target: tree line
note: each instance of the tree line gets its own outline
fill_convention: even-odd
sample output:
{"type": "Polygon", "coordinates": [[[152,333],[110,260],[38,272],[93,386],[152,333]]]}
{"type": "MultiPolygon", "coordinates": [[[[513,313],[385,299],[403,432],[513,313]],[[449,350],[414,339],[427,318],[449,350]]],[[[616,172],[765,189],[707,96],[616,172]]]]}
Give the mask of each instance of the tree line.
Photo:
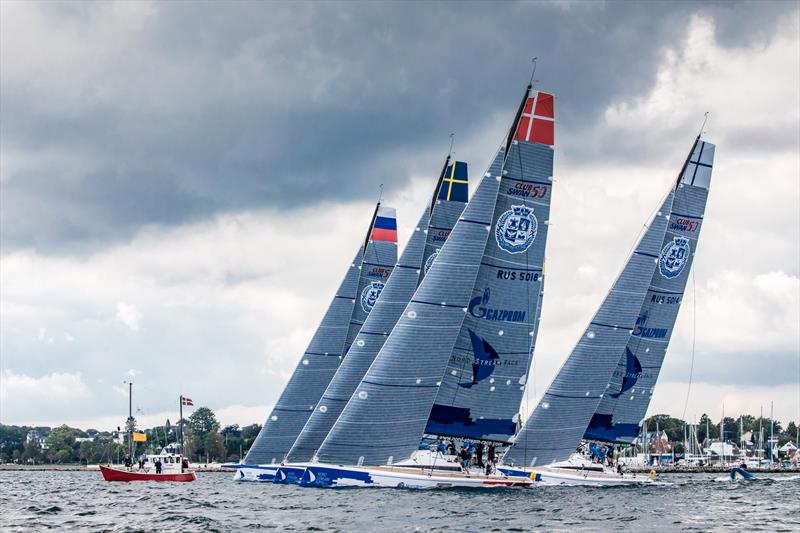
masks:
{"type": "MultiPolygon", "coordinates": [[[[752,431],[753,439],[757,443],[759,432],[763,430],[764,444],[770,436],[770,427],[772,420],[766,417],[758,417],[751,415],[741,415],[737,417],[723,417],[724,440],[739,444],[740,432],[744,434],[752,431]]],[[[649,417],[644,421],[649,433],[657,430],[665,432],[669,440],[676,452],[683,452],[684,433],[689,423],[681,419],[664,414],[660,414],[649,417]]],[[[696,432],[697,440],[701,443],[708,440],[720,440],[720,420],[712,421],[708,415],[704,413],[696,423],[696,432]]],[[[778,447],[790,441],[797,443],[798,429],[794,421],[789,422],[785,428],[779,421],[775,419],[773,431],[778,440],[778,447]]]]}
{"type": "MultiPolygon", "coordinates": [[[[84,430],[63,425],[55,428],[44,426],[21,426],[0,424],[0,463],[55,464],[96,464],[119,463],[128,453],[127,436],[122,428],[112,431],[84,430]]],[[[186,454],[192,462],[222,462],[239,461],[247,452],[261,429],[261,425],[253,424],[242,427],[236,424],[221,427],[212,410],[206,407],[199,407],[192,415],[174,424],[167,419],[163,425],[150,428],[136,430],[146,435],[146,442],[136,442],[135,456],[158,452],[167,445],[180,442],[180,433],[183,428],[186,454]]]]}
{"type": "MultiPolygon", "coordinates": [[[[55,428],[7,425],[0,424],[0,462],[4,463],[59,464],[79,463],[84,464],[117,463],[128,453],[127,441],[119,438],[124,430],[113,431],[83,430],[63,425],[55,428]]],[[[241,460],[252,445],[261,428],[258,423],[242,427],[236,424],[221,427],[213,411],[206,407],[200,407],[186,419],[172,425],[168,419],[163,425],[141,430],[146,436],[146,442],[137,442],[135,456],[145,453],[156,453],[169,444],[180,442],[180,430],[183,429],[186,454],[192,462],[228,462],[241,460]]],[[[771,419],[742,414],[738,418],[724,417],[725,439],[738,444],[740,428],[757,436],[760,429],[764,429],[764,440],[769,437],[771,419]]],[[[657,430],[665,432],[675,451],[682,453],[686,421],[663,414],[650,416],[645,422],[649,432],[657,430]]],[[[703,414],[698,421],[696,434],[699,441],[720,439],[719,421],[711,421],[707,414],[703,414]]],[[[773,433],[778,439],[778,446],[797,439],[797,425],[790,421],[785,428],[776,419],[773,433]]]]}

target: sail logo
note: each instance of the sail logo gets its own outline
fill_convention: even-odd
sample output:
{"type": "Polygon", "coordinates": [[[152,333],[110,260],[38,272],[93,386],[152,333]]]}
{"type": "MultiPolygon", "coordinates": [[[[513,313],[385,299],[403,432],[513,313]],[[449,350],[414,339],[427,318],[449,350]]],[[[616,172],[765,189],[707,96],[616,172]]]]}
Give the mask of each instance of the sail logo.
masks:
{"type": "Polygon", "coordinates": [[[529,249],[536,237],[538,228],[538,222],[532,210],[524,205],[515,206],[501,214],[496,224],[495,231],[495,238],[498,246],[509,253],[514,254],[522,253],[529,249]]]}
{"type": "Polygon", "coordinates": [[[514,186],[507,189],[507,195],[512,196],[527,197],[540,199],[545,197],[548,191],[548,187],[549,186],[529,183],[516,183],[514,186]]]}
{"type": "Polygon", "coordinates": [[[687,263],[691,255],[691,251],[688,239],[683,237],[674,237],[673,241],[666,244],[662,250],[658,261],[660,274],[667,279],[671,279],[680,275],[687,263]]]}
{"type": "MultiPolygon", "coordinates": [[[[641,363],[637,357],[632,353],[630,349],[626,347],[626,366],[624,374],[622,375],[623,379],[619,392],[610,394],[610,397],[617,398],[626,391],[633,387],[641,376],[642,376],[643,370],[641,363]]],[[[618,370],[614,375],[619,376],[618,370]]]]}
{"type": "Polygon", "coordinates": [[[361,295],[361,306],[365,313],[370,313],[385,286],[383,282],[371,281],[370,284],[365,287],[361,295]]]}
{"type": "Polygon", "coordinates": [[[635,328],[632,335],[637,337],[646,338],[662,339],[666,337],[668,330],[667,328],[652,328],[646,326],[649,315],[646,313],[637,318],[635,328]]]}
{"type": "Polygon", "coordinates": [[[384,267],[374,267],[367,272],[367,277],[373,278],[377,278],[381,279],[388,278],[391,273],[391,269],[384,267]]]}
{"type": "Polygon", "coordinates": [[[700,225],[700,221],[696,220],[691,220],[687,218],[681,217],[677,217],[669,226],[671,230],[676,230],[688,232],[692,233],[696,232],[700,225]]]}
{"type": "Polygon", "coordinates": [[[424,274],[426,275],[433,264],[440,251],[439,249],[436,249],[426,260],[424,264],[424,274]]]}
{"type": "Polygon", "coordinates": [[[512,322],[524,322],[526,311],[520,310],[515,310],[499,309],[487,307],[491,297],[490,289],[486,288],[482,296],[475,297],[469,302],[468,311],[474,318],[480,318],[491,321],[512,322]]]}
{"type": "Polygon", "coordinates": [[[450,235],[451,230],[445,229],[441,229],[435,231],[431,236],[431,241],[435,243],[444,243],[450,235]]]}
{"type": "Polygon", "coordinates": [[[468,329],[474,356],[472,366],[472,381],[467,383],[459,383],[459,387],[470,388],[492,375],[496,366],[501,365],[500,357],[495,349],[484,339],[468,329]]]}

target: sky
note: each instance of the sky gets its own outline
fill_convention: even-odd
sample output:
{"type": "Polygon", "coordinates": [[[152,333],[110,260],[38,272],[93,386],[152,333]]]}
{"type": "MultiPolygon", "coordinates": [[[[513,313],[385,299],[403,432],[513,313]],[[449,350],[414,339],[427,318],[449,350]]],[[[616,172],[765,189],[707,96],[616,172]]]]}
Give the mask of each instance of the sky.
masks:
{"type": "Polygon", "coordinates": [[[176,419],[179,394],[215,410],[222,424],[262,423],[299,360],[366,230],[381,183],[385,204],[398,208],[401,247],[430,196],[453,132],[455,157],[469,162],[473,190],[508,128],[537,56],[536,87],[556,94],[556,152],[544,306],[533,371],[523,409],[529,412],[575,343],[619,271],[640,230],[677,173],[708,111],[705,139],[717,145],[714,175],[693,275],[649,412],[689,419],[774,411],[780,421],[800,420],[800,15],[797,2],[601,2],[557,1],[493,3],[35,2],[0,1],[0,422],[10,424],[72,425],[111,430],[127,417],[127,380],[134,381],[134,408],[142,426],[176,419]]]}

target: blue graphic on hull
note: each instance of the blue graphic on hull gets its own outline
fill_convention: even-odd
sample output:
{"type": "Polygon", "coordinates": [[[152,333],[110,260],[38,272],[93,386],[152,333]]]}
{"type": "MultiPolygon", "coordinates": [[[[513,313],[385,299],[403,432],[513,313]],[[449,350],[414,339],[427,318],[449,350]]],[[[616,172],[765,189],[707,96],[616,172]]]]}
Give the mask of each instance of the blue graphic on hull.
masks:
{"type": "Polygon", "coordinates": [[[375,484],[369,472],[358,470],[349,470],[317,466],[310,466],[305,469],[299,483],[303,487],[333,487],[337,485],[339,480],[348,480],[361,482],[366,485],[375,484]]]}
{"type": "MultiPolygon", "coordinates": [[[[532,473],[522,470],[518,470],[509,468],[505,468],[500,467],[496,470],[505,476],[512,477],[521,477],[530,478],[532,473]]],[[[533,481],[538,482],[542,480],[541,474],[537,473],[533,473],[534,477],[533,481]]]]}
{"type": "Polygon", "coordinates": [[[277,471],[274,476],[273,483],[278,484],[297,484],[299,483],[304,472],[305,468],[290,467],[282,466],[277,471]]]}

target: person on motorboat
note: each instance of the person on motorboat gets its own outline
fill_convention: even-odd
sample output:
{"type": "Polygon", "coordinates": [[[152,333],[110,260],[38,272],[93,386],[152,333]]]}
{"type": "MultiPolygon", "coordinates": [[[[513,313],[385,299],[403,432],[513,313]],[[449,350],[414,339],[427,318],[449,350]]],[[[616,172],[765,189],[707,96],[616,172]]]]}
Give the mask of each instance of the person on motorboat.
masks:
{"type": "Polygon", "coordinates": [[[160,458],[157,458],[154,464],[156,470],[156,474],[161,474],[162,472],[162,463],[160,458]]]}

